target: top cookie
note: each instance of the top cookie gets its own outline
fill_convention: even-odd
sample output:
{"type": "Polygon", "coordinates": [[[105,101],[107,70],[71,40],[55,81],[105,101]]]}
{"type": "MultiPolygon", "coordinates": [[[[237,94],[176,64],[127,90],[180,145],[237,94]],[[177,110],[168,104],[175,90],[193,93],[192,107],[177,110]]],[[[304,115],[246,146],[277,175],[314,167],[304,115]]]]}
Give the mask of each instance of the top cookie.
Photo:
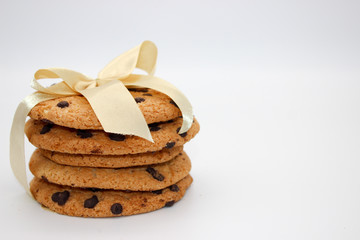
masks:
{"type": "MultiPolygon", "coordinates": [[[[62,97],[42,102],[36,105],[29,113],[29,117],[36,120],[42,120],[53,123],[57,125],[79,129],[88,129],[103,130],[101,125],[89,103],[84,96],[71,96],[67,97],[62,97]]],[[[158,122],[164,122],[175,118],[181,116],[181,112],[176,105],[167,95],[151,89],[141,88],[128,89],[137,103],[148,124],[158,122]]]]}

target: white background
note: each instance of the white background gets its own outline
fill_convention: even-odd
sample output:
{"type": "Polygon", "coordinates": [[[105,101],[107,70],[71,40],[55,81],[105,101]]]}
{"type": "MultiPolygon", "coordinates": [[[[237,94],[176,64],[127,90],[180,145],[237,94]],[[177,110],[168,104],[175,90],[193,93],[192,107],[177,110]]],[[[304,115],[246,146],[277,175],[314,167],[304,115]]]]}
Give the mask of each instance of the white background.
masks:
{"type": "MultiPolygon", "coordinates": [[[[178,1],[8,1],[0,0],[0,50],[1,103],[0,219],[0,239],[24,237],[28,239],[96,239],[110,237],[118,239],[360,239],[360,61],[360,5],[359,1],[178,1]],[[194,107],[195,114],[201,125],[201,132],[185,147],[193,163],[194,182],[184,198],[173,207],[142,215],[105,219],[86,219],[63,216],[44,210],[27,195],[12,175],[8,154],[10,125],[17,104],[32,91],[29,84],[34,72],[39,68],[66,67],[94,77],[103,66],[118,55],[144,41],[151,40],[160,48],[156,75],[173,83],[187,95],[194,107]]],[[[27,142],[27,159],[34,149],[27,142]]]]}

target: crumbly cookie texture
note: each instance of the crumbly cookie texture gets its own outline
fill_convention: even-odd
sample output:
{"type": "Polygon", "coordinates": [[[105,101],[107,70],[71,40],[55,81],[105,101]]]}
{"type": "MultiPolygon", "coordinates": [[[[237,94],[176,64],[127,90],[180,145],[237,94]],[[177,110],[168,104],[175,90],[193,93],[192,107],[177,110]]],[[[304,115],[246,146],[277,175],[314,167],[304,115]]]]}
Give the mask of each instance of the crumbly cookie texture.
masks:
{"type": "Polygon", "coordinates": [[[35,199],[44,206],[57,213],[66,215],[84,217],[112,217],[138,214],[153,211],[165,207],[169,207],[181,199],[192,182],[192,177],[188,175],[177,183],[167,188],[153,192],[129,192],[109,190],[87,189],[75,188],[53,184],[38,178],[34,178],[30,184],[30,190],[35,199]]]}
{"type": "Polygon", "coordinates": [[[170,149],[174,147],[182,146],[196,135],[200,128],[199,124],[195,119],[190,129],[186,133],[178,134],[182,123],[182,118],[177,118],[165,123],[160,123],[149,125],[154,143],[139,137],[126,135],[106,133],[107,132],[96,130],[78,130],[59,126],[31,119],[26,122],[25,128],[25,132],[30,142],[34,145],[39,148],[57,152],[76,154],[91,154],[118,155],[142,153],[152,151],[159,151],[164,148],[170,149]]]}
{"type": "Polygon", "coordinates": [[[180,146],[169,149],[165,148],[159,151],[135,154],[119,155],[101,155],[79,154],[70,154],[51,151],[46,150],[42,149],[38,149],[35,151],[40,151],[40,153],[54,162],[60,164],[72,166],[89,167],[112,168],[132,167],[145,165],[156,164],[166,162],[172,159],[176,156],[183,151],[183,146],[180,146]]]}
{"type": "Polygon", "coordinates": [[[169,186],[177,182],[189,174],[191,167],[191,162],[184,151],[171,160],[162,164],[150,165],[139,167],[133,167],[113,169],[103,168],[81,167],[77,167],[62,165],[53,162],[42,155],[41,155],[39,151],[35,151],[30,160],[29,166],[31,171],[35,177],[45,179],[50,182],[61,185],[76,187],[111,189],[120,190],[143,191],[151,191],[161,189],[169,186]]]}
{"type": "MultiPolygon", "coordinates": [[[[68,97],[63,97],[42,102],[36,105],[29,113],[30,118],[38,120],[42,120],[62,126],[79,129],[92,129],[103,130],[101,125],[93,110],[84,96],[70,96],[68,97]]],[[[181,116],[180,110],[168,96],[152,89],[130,89],[130,92],[134,98],[143,114],[147,123],[163,122],[181,116]]]]}

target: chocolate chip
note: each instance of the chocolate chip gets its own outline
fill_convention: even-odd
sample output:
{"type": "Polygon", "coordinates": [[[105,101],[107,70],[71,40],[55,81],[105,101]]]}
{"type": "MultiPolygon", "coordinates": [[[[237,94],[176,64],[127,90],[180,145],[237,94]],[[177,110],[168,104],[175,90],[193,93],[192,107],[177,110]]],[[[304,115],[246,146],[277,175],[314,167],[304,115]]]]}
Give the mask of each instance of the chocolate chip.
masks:
{"type": "Polygon", "coordinates": [[[175,146],[175,142],[168,142],[165,147],[165,148],[170,149],[175,146]]]}
{"type": "Polygon", "coordinates": [[[155,127],[150,127],[150,131],[159,131],[161,128],[157,126],[153,126],[155,127]]]}
{"type": "Polygon", "coordinates": [[[136,92],[148,92],[148,89],[144,88],[130,88],[127,90],[131,91],[136,92]]]}
{"type": "Polygon", "coordinates": [[[57,107],[63,108],[68,107],[69,107],[69,103],[66,101],[60,101],[57,105],[57,107]]]}
{"type": "Polygon", "coordinates": [[[77,136],[81,136],[79,137],[83,139],[92,137],[93,135],[90,131],[84,130],[77,130],[77,136]]]}
{"type": "Polygon", "coordinates": [[[178,186],[175,184],[174,184],[169,187],[170,191],[174,192],[178,192],[180,190],[178,186]]]}
{"type": "Polygon", "coordinates": [[[45,125],[44,125],[40,132],[40,134],[45,134],[49,132],[52,128],[54,125],[52,124],[47,124],[45,125]]]}
{"type": "Polygon", "coordinates": [[[85,200],[84,203],[84,208],[94,208],[97,204],[99,201],[96,195],[94,195],[90,198],[85,200]]]}
{"type": "Polygon", "coordinates": [[[159,125],[161,123],[156,123],[158,122],[154,123],[148,124],[149,127],[155,127],[159,125]]]}
{"type": "Polygon", "coordinates": [[[172,104],[176,107],[179,108],[177,104],[171,99],[170,102],[172,104]]]}
{"type": "Polygon", "coordinates": [[[151,192],[157,195],[163,194],[162,193],[162,189],[153,191],[151,192]]]}
{"type": "Polygon", "coordinates": [[[120,134],[110,133],[109,136],[110,139],[116,141],[124,141],[126,137],[125,135],[120,134]]]}
{"type": "Polygon", "coordinates": [[[62,192],[57,192],[53,194],[51,198],[52,200],[53,201],[58,203],[58,205],[63,206],[67,201],[70,195],[70,192],[66,190],[62,192]]]}
{"type": "Polygon", "coordinates": [[[114,214],[121,214],[123,209],[121,204],[120,203],[116,203],[112,205],[111,208],[111,212],[114,214]]]}
{"type": "Polygon", "coordinates": [[[175,201],[174,200],[166,202],[165,207],[170,207],[174,205],[175,201]]]}
{"type": "Polygon", "coordinates": [[[151,96],[153,95],[149,93],[145,93],[145,94],[142,95],[144,96],[151,96]]]}
{"type": "Polygon", "coordinates": [[[47,119],[42,119],[41,121],[48,124],[52,124],[52,125],[55,123],[47,119]]]}
{"type": "Polygon", "coordinates": [[[158,125],[160,124],[158,123],[153,123],[148,125],[150,129],[150,131],[157,131],[161,129],[158,125]]]}
{"type": "Polygon", "coordinates": [[[153,178],[159,181],[163,181],[164,180],[164,176],[158,172],[158,171],[151,167],[147,167],[146,171],[150,174],[151,174],[153,178]]]}
{"type": "Polygon", "coordinates": [[[135,99],[136,103],[140,103],[145,101],[145,99],[140,97],[136,97],[135,99]]]}
{"type": "MultiPolygon", "coordinates": [[[[181,137],[186,137],[187,136],[187,132],[186,132],[179,134],[181,137]]],[[[180,127],[176,130],[176,131],[178,134],[181,128],[180,127]]]]}
{"type": "Polygon", "coordinates": [[[187,136],[187,132],[186,132],[179,134],[181,137],[186,137],[187,136]]]}

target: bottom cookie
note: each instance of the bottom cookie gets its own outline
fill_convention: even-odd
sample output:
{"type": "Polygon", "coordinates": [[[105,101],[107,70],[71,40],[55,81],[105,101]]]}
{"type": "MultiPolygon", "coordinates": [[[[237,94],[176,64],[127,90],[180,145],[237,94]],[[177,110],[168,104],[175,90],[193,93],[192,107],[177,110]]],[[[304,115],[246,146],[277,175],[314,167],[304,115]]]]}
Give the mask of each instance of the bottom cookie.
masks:
{"type": "Polygon", "coordinates": [[[57,213],[66,215],[84,217],[110,217],[132,215],[153,211],[165,207],[169,207],[182,198],[193,180],[189,174],[188,176],[171,186],[164,189],[151,192],[133,192],[109,190],[77,188],[53,184],[38,178],[34,178],[30,184],[30,190],[35,199],[44,206],[57,213]]]}

